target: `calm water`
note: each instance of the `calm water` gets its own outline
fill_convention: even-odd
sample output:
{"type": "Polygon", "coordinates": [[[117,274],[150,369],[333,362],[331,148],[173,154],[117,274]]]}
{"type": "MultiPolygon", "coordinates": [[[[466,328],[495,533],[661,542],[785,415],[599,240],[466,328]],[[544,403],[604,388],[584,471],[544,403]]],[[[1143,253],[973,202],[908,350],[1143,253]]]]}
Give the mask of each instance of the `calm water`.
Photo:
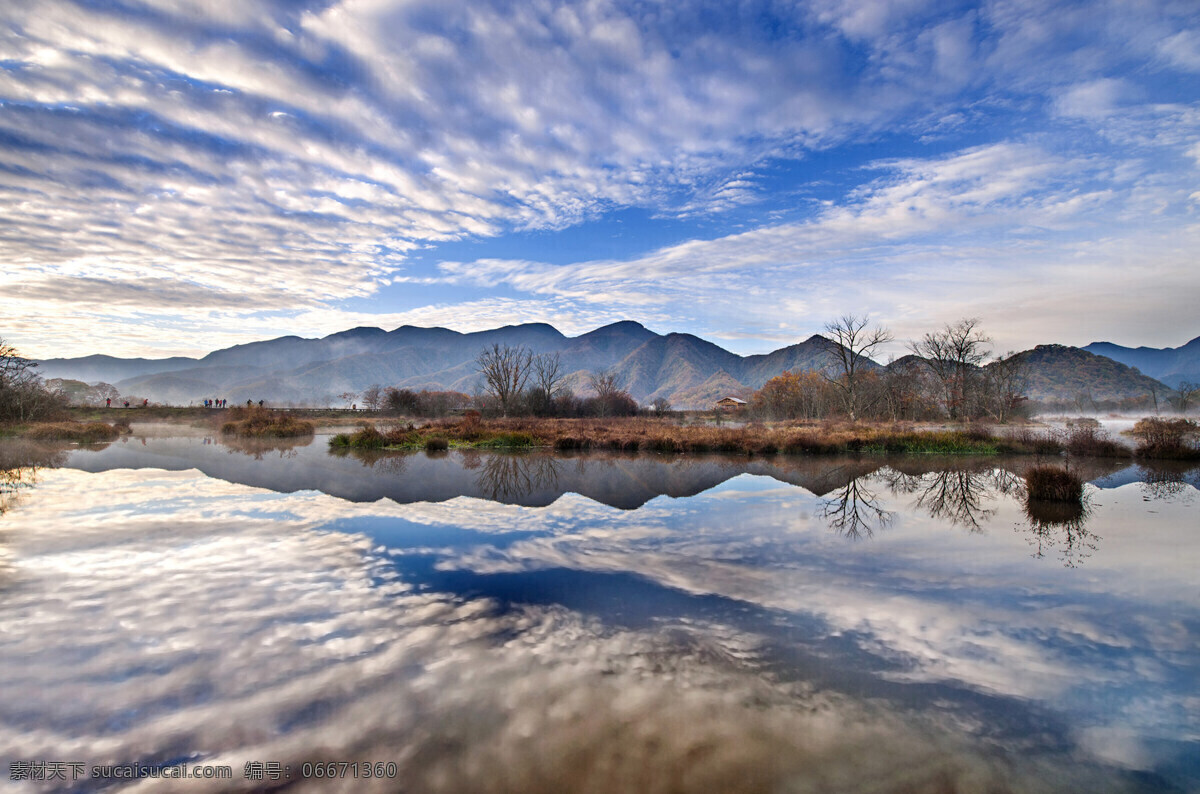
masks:
{"type": "Polygon", "coordinates": [[[1200,471],[1079,464],[1091,483],[1083,515],[1027,511],[1018,476],[1031,459],[754,460],[452,453],[371,458],[329,455],[320,439],[294,448],[232,448],[204,438],[136,438],[95,450],[0,445],[0,643],[0,778],[9,784],[14,762],[53,761],[105,764],[229,764],[232,782],[82,779],[25,785],[31,790],[214,790],[276,788],[358,791],[848,791],[1200,791],[1200,471]],[[303,780],[306,761],[394,762],[395,779],[303,780]],[[247,762],[279,763],[292,777],[275,783],[245,779],[247,762]]]}

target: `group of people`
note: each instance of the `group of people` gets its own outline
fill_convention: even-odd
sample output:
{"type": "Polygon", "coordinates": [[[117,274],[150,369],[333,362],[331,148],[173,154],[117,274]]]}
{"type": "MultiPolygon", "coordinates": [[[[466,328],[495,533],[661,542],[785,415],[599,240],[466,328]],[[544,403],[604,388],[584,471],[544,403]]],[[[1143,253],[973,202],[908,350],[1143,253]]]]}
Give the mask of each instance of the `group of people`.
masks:
{"type": "MultiPolygon", "coordinates": [[[[106,408],[111,408],[112,402],[112,398],[110,397],[105,400],[106,404],[106,408]]],[[[126,409],[130,408],[130,400],[126,399],[123,404],[126,409]]],[[[143,399],[141,407],[148,407],[148,398],[143,399]]]]}
{"type": "MultiPolygon", "coordinates": [[[[204,408],[227,408],[227,399],[223,398],[210,399],[206,398],[201,401],[204,408]]],[[[247,399],[245,406],[250,407],[254,404],[252,400],[247,399]]],[[[258,406],[263,408],[265,401],[260,399],[258,402],[258,406]]]]}

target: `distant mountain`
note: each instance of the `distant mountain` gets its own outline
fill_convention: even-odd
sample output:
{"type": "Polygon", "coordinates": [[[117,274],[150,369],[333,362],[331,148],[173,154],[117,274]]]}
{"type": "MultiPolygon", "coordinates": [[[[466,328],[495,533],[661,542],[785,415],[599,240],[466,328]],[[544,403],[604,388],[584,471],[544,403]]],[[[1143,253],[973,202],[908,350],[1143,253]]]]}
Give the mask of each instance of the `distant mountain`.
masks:
{"type": "Polygon", "coordinates": [[[224,396],[232,402],[263,399],[282,404],[331,404],[344,392],[359,392],[372,383],[415,389],[451,389],[471,393],[481,381],[474,361],[481,351],[493,344],[527,347],[537,353],[558,353],[570,388],[586,392],[589,374],[607,370],[617,375],[618,383],[643,404],[663,396],[679,407],[706,407],[729,393],[745,396],[782,371],[828,367],[833,343],[819,336],[765,355],[742,357],[695,336],[675,333],[660,335],[633,321],[622,321],[570,338],[549,325],[538,323],[512,326],[465,334],[447,329],[404,326],[389,332],[378,328],[355,328],[317,339],[288,336],[220,349],[198,359],[122,360],[104,356],[53,360],[50,375],[92,382],[102,380],[114,383],[122,393],[169,403],[189,404],[208,396],[224,396]]]}
{"type": "MultiPolygon", "coordinates": [[[[508,326],[465,334],[444,328],[401,327],[390,331],[368,327],[351,329],[314,340],[290,335],[214,351],[200,359],[120,359],[104,356],[44,361],[41,375],[87,381],[114,383],[123,395],[176,404],[193,404],[205,397],[225,397],[232,403],[263,399],[275,404],[337,405],[343,392],[359,393],[372,383],[414,389],[474,391],[481,380],[474,361],[481,351],[493,344],[527,347],[537,353],[558,353],[568,387],[585,394],[590,374],[609,370],[640,404],[666,397],[676,408],[707,408],[723,396],[748,397],[768,380],[786,371],[836,370],[836,343],[819,335],[763,355],[741,356],[691,334],[658,334],[637,323],[624,320],[572,338],[543,323],[508,326]]],[[[1085,392],[1097,401],[1142,396],[1154,388],[1163,393],[1165,386],[1121,363],[1080,349],[1048,344],[1020,354],[1030,367],[1030,397],[1039,400],[1071,400],[1085,392]]],[[[919,359],[908,356],[890,365],[929,377],[919,359]]],[[[866,369],[881,368],[869,360],[866,369]]],[[[1178,351],[1189,351],[1196,340],[1178,351]]]]}
{"type": "Polygon", "coordinates": [[[1083,349],[1058,345],[1040,345],[1033,349],[1016,354],[1026,365],[1028,381],[1027,396],[1034,400],[1071,401],[1084,394],[1096,401],[1144,397],[1154,391],[1163,395],[1167,390],[1164,384],[1126,365],[1083,349]]]}
{"type": "MultiPolygon", "coordinates": [[[[814,335],[803,342],[776,350],[768,354],[745,357],[739,373],[740,379],[755,389],[761,388],[764,383],[784,371],[827,371],[831,373],[837,371],[835,356],[838,347],[833,341],[819,335],[814,335]]],[[[877,369],[879,365],[867,359],[865,369],[877,369]]]]}
{"type": "Polygon", "coordinates": [[[1180,347],[1159,349],[1147,347],[1129,348],[1107,342],[1094,342],[1081,349],[1132,367],[1173,387],[1177,387],[1182,380],[1200,383],[1200,336],[1180,347]]]}
{"type": "Polygon", "coordinates": [[[147,359],[143,358],[123,359],[99,354],[80,358],[66,359],[49,359],[38,361],[38,375],[47,379],[71,379],[92,383],[100,381],[112,383],[146,374],[173,371],[196,366],[199,360],[185,357],[176,357],[161,359],[147,359]]]}

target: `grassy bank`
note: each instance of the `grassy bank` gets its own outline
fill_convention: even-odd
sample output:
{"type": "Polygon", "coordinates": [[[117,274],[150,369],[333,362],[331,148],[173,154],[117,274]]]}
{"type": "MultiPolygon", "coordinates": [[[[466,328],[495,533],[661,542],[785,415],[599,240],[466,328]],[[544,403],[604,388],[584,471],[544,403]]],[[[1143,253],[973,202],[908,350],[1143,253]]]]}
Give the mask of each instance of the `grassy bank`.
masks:
{"type": "Polygon", "coordinates": [[[932,429],[903,425],[859,425],[826,422],[805,425],[721,427],[709,425],[680,425],[669,420],[641,418],[585,419],[547,419],[525,418],[481,420],[472,415],[462,419],[437,421],[418,428],[410,424],[366,426],[355,432],[335,436],[331,443],[334,448],[355,449],[525,448],[546,447],[562,451],[607,450],[628,452],[827,455],[842,454],[898,454],[987,455],[1008,454],[1093,456],[1127,458],[1133,454],[1130,449],[1093,431],[1057,433],[1031,429],[1001,436],[984,427],[932,429]]]}
{"type": "Polygon", "coordinates": [[[418,429],[411,425],[377,427],[369,424],[352,433],[334,435],[329,444],[334,448],[374,450],[399,449],[423,449],[438,451],[454,448],[515,449],[550,445],[543,439],[539,439],[528,433],[500,428],[483,428],[480,423],[468,421],[455,424],[447,423],[426,426],[418,429]]]}

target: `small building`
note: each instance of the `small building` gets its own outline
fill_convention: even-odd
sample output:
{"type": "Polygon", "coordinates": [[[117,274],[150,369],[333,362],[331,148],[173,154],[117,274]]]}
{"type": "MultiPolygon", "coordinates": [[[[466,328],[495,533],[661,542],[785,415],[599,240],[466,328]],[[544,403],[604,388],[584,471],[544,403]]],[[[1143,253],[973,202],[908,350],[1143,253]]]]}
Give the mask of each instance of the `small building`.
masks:
{"type": "Polygon", "coordinates": [[[716,402],[716,409],[721,411],[730,412],[738,410],[746,406],[746,401],[732,396],[727,396],[716,402]]]}

